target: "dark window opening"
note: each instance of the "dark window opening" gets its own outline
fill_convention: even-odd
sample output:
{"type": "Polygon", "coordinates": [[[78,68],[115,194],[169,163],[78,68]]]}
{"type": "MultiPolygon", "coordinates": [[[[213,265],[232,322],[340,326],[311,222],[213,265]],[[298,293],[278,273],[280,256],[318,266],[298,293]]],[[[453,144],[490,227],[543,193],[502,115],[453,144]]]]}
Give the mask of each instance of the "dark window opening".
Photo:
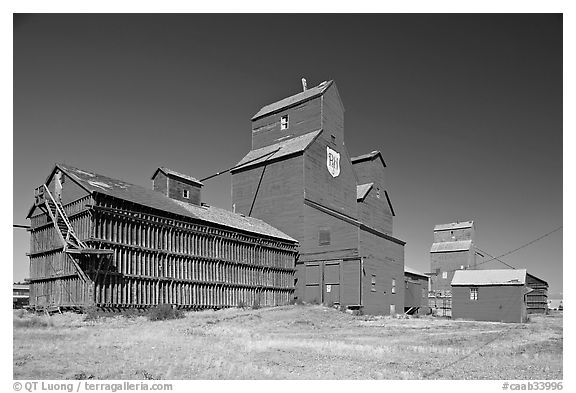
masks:
{"type": "Polygon", "coordinates": [[[319,232],[319,244],[320,246],[329,245],[331,244],[330,234],[330,230],[328,229],[320,229],[319,232]]]}

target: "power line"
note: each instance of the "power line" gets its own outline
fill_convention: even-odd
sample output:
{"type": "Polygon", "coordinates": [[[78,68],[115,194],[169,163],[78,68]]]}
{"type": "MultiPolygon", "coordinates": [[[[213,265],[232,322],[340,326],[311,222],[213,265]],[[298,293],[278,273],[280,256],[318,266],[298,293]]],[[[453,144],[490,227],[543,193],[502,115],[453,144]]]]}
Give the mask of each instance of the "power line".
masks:
{"type": "Polygon", "coordinates": [[[558,231],[564,227],[561,226],[557,228],[533,240],[517,248],[507,252],[497,257],[492,257],[492,259],[485,261],[481,262],[483,263],[481,264],[489,262],[493,260],[499,260],[497,259],[511,254],[534,243],[558,231]]]}
{"type": "Polygon", "coordinates": [[[475,248],[492,258],[491,260],[485,261],[482,262],[476,265],[477,266],[493,260],[496,260],[509,267],[513,269],[517,269],[516,267],[511,265],[492,255],[491,255],[487,252],[477,247],[475,248]]]}
{"type": "MultiPolygon", "coordinates": [[[[514,249],[496,257],[491,256],[486,252],[478,248],[477,249],[487,254],[491,259],[486,260],[476,264],[476,267],[492,261],[497,260],[506,265],[514,269],[517,268],[500,260],[503,256],[507,256],[534,243],[546,237],[547,237],[563,228],[563,226],[561,226],[541,236],[514,249]]],[[[442,271],[448,273],[457,271],[463,269],[451,269],[453,270],[442,271]]]]}

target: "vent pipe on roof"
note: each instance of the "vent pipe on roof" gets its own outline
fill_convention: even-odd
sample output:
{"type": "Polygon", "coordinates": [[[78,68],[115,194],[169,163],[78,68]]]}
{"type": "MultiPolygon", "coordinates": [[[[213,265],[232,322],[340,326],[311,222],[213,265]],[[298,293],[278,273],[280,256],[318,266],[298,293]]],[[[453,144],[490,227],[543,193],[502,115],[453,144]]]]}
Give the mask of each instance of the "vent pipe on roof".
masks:
{"type": "Polygon", "coordinates": [[[303,91],[306,91],[307,89],[307,82],[305,78],[303,78],[301,79],[303,91]]]}

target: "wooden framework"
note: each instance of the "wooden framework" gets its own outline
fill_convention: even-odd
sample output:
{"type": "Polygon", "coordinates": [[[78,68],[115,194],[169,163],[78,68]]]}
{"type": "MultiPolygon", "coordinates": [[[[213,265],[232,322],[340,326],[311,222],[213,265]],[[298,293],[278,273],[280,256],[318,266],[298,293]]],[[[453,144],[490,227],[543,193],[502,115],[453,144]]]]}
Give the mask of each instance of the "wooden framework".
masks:
{"type": "Polygon", "coordinates": [[[90,280],[87,284],[79,276],[69,254],[65,253],[56,229],[48,215],[44,213],[31,216],[30,274],[31,278],[30,305],[36,307],[73,307],[95,305],[102,307],[147,307],[164,303],[191,309],[233,307],[239,304],[270,306],[286,304],[291,300],[294,290],[294,268],[297,251],[295,242],[247,233],[205,222],[196,221],[101,194],[91,194],[63,206],[76,235],[94,252],[74,256],[90,280]],[[113,254],[107,258],[97,254],[99,250],[112,250],[113,254]]]}

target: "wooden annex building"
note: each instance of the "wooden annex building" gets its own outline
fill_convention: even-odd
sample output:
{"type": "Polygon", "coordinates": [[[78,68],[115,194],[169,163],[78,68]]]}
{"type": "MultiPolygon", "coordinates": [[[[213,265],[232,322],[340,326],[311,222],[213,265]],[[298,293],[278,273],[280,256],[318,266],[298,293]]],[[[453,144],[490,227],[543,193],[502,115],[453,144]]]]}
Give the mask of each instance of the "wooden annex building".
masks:
{"type": "Polygon", "coordinates": [[[297,241],[262,221],[200,203],[202,182],[165,168],[159,168],[153,175],[153,190],[62,164],[57,164],[43,185],[36,190],[34,203],[27,217],[31,220],[30,271],[30,305],[37,308],[56,307],[145,307],[161,304],[193,309],[229,307],[240,304],[279,305],[288,303],[293,296],[297,241]]]}
{"type": "Polygon", "coordinates": [[[299,258],[296,265],[295,281],[295,299],[300,300],[360,309],[369,314],[392,314],[404,311],[404,242],[393,236],[393,223],[394,211],[386,178],[386,164],[380,152],[376,151],[356,157],[350,157],[345,144],[344,108],[334,81],[327,81],[308,89],[304,82],[302,92],[262,107],[252,118],[251,149],[232,171],[232,200],[236,212],[261,219],[299,241],[299,258]]]}
{"type": "Polygon", "coordinates": [[[527,273],[525,269],[494,269],[492,270],[460,270],[455,272],[452,282],[452,317],[483,321],[508,322],[527,322],[527,296],[532,290],[527,284],[527,273]]]}
{"type": "Polygon", "coordinates": [[[404,279],[405,285],[404,308],[404,312],[409,315],[417,314],[420,315],[427,315],[430,310],[428,297],[429,293],[429,277],[428,275],[411,268],[405,266],[404,279]]]}

